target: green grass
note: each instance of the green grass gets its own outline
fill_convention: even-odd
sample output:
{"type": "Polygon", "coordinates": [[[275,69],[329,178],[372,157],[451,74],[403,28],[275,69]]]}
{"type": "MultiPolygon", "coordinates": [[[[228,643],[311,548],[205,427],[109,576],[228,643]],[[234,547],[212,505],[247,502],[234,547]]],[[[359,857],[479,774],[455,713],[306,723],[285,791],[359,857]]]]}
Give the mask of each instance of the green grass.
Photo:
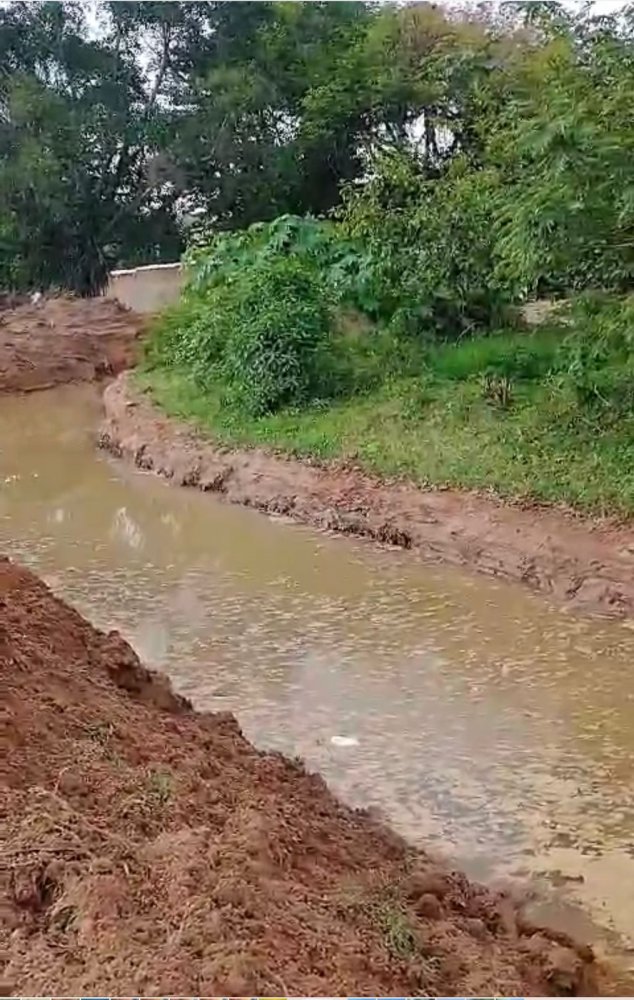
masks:
{"type": "Polygon", "coordinates": [[[488,372],[519,379],[538,379],[558,366],[561,342],[561,330],[545,328],[532,332],[501,331],[467,340],[452,346],[444,345],[430,351],[428,361],[430,367],[439,378],[451,380],[464,380],[488,372]]]}
{"type": "Polygon", "coordinates": [[[186,373],[161,369],[137,372],[137,381],[167,414],[192,422],[219,443],[236,446],[260,446],[276,451],[326,460],[346,459],[384,477],[405,477],[417,484],[493,490],[500,495],[566,503],[586,512],[634,514],[634,415],[627,410],[617,418],[611,409],[604,414],[581,408],[569,383],[552,376],[535,379],[537,372],[529,355],[538,367],[556,356],[553,334],[539,335],[531,347],[524,333],[502,337],[492,346],[493,337],[434,351],[420,375],[389,380],[375,392],[295,412],[284,412],[256,419],[237,415],[222,407],[220,388],[201,391],[186,373]],[[487,397],[486,375],[493,370],[510,376],[511,400],[505,409],[487,397]],[[512,371],[512,338],[522,337],[519,370],[512,371]],[[507,358],[501,368],[491,362],[491,356],[507,358]]]}

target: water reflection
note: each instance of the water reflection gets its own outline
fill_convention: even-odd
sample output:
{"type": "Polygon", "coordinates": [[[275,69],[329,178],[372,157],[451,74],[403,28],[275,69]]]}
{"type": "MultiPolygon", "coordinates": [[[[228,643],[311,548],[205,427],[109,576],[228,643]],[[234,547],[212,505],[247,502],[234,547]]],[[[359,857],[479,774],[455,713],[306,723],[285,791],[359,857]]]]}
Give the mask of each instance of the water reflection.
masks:
{"type": "Polygon", "coordinates": [[[627,625],[571,616],[512,586],[417,564],[412,558],[310,533],[189,491],[174,490],[150,476],[135,473],[94,453],[89,428],[95,426],[97,405],[91,391],[74,389],[0,401],[0,546],[32,566],[99,625],[119,628],[147,661],[170,672],[178,688],[202,708],[235,710],[247,735],[259,745],[301,755],[353,804],[379,808],[404,835],[450,854],[478,876],[515,875],[549,880],[555,897],[580,902],[596,921],[619,932],[624,946],[634,946],[634,768],[634,675],[631,669],[634,635],[627,625]]]}
{"type": "Polygon", "coordinates": [[[110,536],[113,540],[122,542],[134,550],[140,550],[144,544],[144,537],[141,528],[129,514],[126,507],[121,507],[115,513],[112,522],[112,526],[110,532],[110,536]]]}

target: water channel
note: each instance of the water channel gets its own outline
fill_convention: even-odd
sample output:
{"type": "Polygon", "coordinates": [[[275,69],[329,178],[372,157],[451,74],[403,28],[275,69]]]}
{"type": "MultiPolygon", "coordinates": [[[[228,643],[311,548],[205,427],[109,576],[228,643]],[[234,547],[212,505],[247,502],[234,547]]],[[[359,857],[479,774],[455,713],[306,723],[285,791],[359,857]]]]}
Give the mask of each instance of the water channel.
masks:
{"type": "Polygon", "coordinates": [[[30,566],[98,626],[119,629],[148,663],[169,672],[176,688],[202,709],[233,711],[254,744],[302,756],[350,804],[378,809],[400,833],[485,880],[511,879],[535,887],[534,913],[615,954],[627,977],[634,969],[634,625],[565,613],[521,588],[449,569],[425,566],[409,555],[346,539],[334,538],[227,505],[195,491],[178,489],[108,458],[93,447],[100,402],[93,388],[68,387],[25,397],[0,397],[0,550],[30,566]]]}

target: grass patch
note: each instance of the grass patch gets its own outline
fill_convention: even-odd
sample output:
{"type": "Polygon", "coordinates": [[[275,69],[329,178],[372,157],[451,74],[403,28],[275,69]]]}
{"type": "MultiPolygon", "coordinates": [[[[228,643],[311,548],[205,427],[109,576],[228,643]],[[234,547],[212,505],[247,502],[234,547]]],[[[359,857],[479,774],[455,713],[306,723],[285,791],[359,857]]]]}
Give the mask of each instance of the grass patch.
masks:
{"type": "Polygon", "coordinates": [[[171,773],[163,771],[153,770],[149,772],[147,779],[147,790],[150,797],[153,801],[160,805],[165,805],[171,798],[173,791],[173,777],[171,773]]]}
{"type": "Polygon", "coordinates": [[[455,345],[438,347],[429,352],[429,366],[438,378],[450,380],[465,380],[477,375],[492,374],[517,379],[537,379],[554,370],[558,366],[562,337],[560,330],[545,328],[530,332],[501,331],[463,341],[455,345]]]}
{"type": "Polygon", "coordinates": [[[386,903],[375,906],[376,918],[377,922],[383,934],[388,952],[396,958],[407,959],[416,953],[417,949],[416,938],[406,914],[398,905],[386,903]]]}
{"type": "Polygon", "coordinates": [[[484,390],[482,377],[474,374],[462,379],[440,378],[433,365],[420,375],[390,380],[371,393],[297,411],[289,410],[258,418],[239,415],[223,407],[220,387],[201,390],[185,372],[158,369],[136,373],[138,383],[168,415],[192,422],[219,443],[236,446],[259,446],[294,455],[353,461],[365,469],[385,477],[405,477],[420,485],[442,485],[493,490],[506,497],[518,496],[550,502],[564,502],[587,512],[634,514],[634,413],[621,413],[618,420],[580,408],[569,383],[551,377],[535,382],[512,381],[512,403],[506,408],[495,405],[484,390]]]}
{"type": "Polygon", "coordinates": [[[397,886],[386,882],[373,883],[371,878],[366,882],[346,881],[340,886],[341,894],[337,901],[342,917],[361,916],[366,918],[380,933],[388,952],[396,959],[408,959],[422,950],[406,908],[399,894],[397,886]]]}

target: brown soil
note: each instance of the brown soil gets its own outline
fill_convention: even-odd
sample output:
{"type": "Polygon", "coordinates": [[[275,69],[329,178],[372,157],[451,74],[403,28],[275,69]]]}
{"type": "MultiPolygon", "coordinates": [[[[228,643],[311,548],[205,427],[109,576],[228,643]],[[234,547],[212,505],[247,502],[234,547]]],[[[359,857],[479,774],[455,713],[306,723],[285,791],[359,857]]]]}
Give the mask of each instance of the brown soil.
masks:
{"type": "Polygon", "coordinates": [[[299,763],[256,751],[242,736],[232,716],[196,714],[187,702],[173,694],[166,679],[146,670],[118,633],[100,634],[27,570],[0,558],[0,703],[2,707],[1,803],[3,904],[0,910],[4,994],[198,995],[395,995],[555,995],[597,992],[595,968],[589,949],[575,948],[565,936],[539,931],[523,923],[510,901],[443,869],[364,815],[339,804],[319,777],[307,774],[299,763]]]}
{"type": "Polygon", "coordinates": [[[381,482],[356,469],[315,465],[254,450],[237,451],[219,447],[187,426],[164,417],[124,374],[105,390],[105,417],[100,436],[102,446],[178,483],[216,492],[226,500],[289,516],[301,522],[408,548],[425,558],[461,566],[530,585],[562,603],[611,615],[631,615],[634,611],[634,531],[631,527],[577,517],[558,510],[512,506],[481,495],[446,490],[426,491],[402,482],[381,482]]]}
{"type": "Polygon", "coordinates": [[[88,381],[123,370],[135,363],[136,341],[143,326],[139,316],[127,310],[114,300],[104,298],[74,299],[69,297],[45,298],[35,304],[5,297],[0,303],[0,392],[32,391],[67,382],[88,381]]]}

